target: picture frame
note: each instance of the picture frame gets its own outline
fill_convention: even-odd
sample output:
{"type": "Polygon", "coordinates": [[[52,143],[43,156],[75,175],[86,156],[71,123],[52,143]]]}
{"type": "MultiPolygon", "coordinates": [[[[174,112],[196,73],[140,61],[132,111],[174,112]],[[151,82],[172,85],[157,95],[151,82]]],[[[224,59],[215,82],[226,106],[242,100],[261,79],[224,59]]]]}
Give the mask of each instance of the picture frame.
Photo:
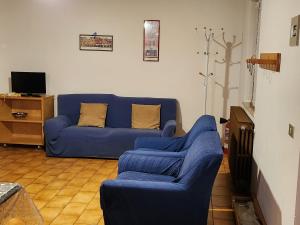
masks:
{"type": "Polygon", "coordinates": [[[144,24],[143,47],[143,61],[156,62],[160,61],[159,60],[160,40],[160,20],[144,20],[144,24]]]}
{"type": "Polygon", "coordinates": [[[79,37],[79,49],[85,51],[108,51],[112,52],[113,50],[113,36],[111,35],[94,35],[80,34],[79,37]]]}

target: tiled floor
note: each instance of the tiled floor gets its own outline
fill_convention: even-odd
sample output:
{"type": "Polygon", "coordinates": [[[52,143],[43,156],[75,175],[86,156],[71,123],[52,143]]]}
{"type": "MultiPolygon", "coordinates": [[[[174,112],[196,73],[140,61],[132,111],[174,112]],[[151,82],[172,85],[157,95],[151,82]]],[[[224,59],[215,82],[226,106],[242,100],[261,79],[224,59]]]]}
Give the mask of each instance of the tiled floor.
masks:
{"type": "MultiPolygon", "coordinates": [[[[46,224],[57,225],[80,225],[91,225],[104,224],[102,214],[99,203],[99,188],[100,184],[103,180],[116,177],[117,171],[117,160],[88,159],[52,158],[46,157],[43,151],[39,151],[32,149],[27,149],[14,147],[0,148],[0,181],[15,182],[22,184],[30,195],[43,217],[46,224]]],[[[214,186],[210,212],[209,211],[208,225],[234,225],[233,214],[231,207],[231,198],[230,183],[227,159],[224,159],[214,186]]]]}

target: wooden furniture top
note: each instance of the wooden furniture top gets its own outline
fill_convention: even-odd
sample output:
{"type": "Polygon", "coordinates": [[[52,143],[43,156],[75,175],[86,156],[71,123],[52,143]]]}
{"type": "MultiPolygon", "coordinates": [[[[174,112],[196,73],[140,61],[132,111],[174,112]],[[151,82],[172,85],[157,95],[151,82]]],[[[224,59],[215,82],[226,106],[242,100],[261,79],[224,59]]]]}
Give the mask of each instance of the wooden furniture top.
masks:
{"type": "Polygon", "coordinates": [[[39,97],[23,96],[12,96],[4,95],[0,95],[1,100],[2,99],[21,100],[38,100],[50,98],[54,98],[54,96],[52,95],[44,95],[39,97]]]}

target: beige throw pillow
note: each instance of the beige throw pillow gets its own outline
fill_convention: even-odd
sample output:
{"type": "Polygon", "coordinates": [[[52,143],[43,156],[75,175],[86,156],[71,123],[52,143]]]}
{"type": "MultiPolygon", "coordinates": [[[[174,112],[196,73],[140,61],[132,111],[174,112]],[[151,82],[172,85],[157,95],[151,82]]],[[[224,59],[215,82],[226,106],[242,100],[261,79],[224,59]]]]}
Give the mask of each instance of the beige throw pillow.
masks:
{"type": "Polygon", "coordinates": [[[105,127],[105,122],[107,110],[107,104],[97,103],[81,103],[80,114],[79,123],[78,121],[78,126],[93,126],[102,128],[105,127]]]}
{"type": "Polygon", "coordinates": [[[132,128],[149,129],[159,129],[160,125],[160,113],[161,105],[148,105],[132,104],[132,128]]]}

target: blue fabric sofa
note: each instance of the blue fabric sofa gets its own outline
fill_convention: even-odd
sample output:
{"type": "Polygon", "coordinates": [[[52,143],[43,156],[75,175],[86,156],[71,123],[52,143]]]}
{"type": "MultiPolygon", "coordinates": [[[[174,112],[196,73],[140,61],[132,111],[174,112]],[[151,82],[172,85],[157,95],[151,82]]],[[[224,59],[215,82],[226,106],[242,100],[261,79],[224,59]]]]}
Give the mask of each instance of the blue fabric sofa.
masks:
{"type": "Polygon", "coordinates": [[[68,95],[59,95],[57,99],[57,104],[58,116],[46,121],[44,128],[46,147],[46,153],[48,156],[65,157],[88,157],[111,158],[118,158],[124,151],[134,148],[134,142],[137,137],[169,137],[174,135],[176,127],[176,112],[177,104],[176,99],[127,97],[121,97],[110,94],[70,94],[68,95]],[[161,121],[159,130],[149,129],[131,129],[131,108],[132,104],[161,104],[161,121]],[[108,107],[105,128],[87,127],[77,127],[80,114],[80,103],[107,103],[108,107]]]}
{"type": "MultiPolygon", "coordinates": [[[[171,152],[157,151],[157,154],[162,154],[157,159],[152,161],[153,165],[159,165],[162,158],[170,159],[170,166],[173,166],[172,156],[180,154],[185,154],[183,163],[177,175],[167,174],[158,167],[145,164],[144,172],[130,171],[126,171],[119,174],[117,179],[104,181],[100,188],[100,200],[106,225],[192,225],[206,225],[210,198],[213,184],[223,157],[219,134],[215,131],[206,131],[199,134],[185,151],[179,152],[171,152]]],[[[138,166],[140,160],[135,160],[138,166]]]]}
{"type": "Polygon", "coordinates": [[[140,137],[136,139],[135,144],[135,149],[128,151],[121,155],[118,162],[118,169],[119,173],[127,171],[152,172],[152,170],[160,171],[160,174],[168,175],[177,176],[184,159],[186,151],[198,136],[202,133],[208,131],[215,131],[217,130],[215,118],[209,115],[203,115],[197,120],[189,132],[185,136],[181,137],[140,137]]]}

